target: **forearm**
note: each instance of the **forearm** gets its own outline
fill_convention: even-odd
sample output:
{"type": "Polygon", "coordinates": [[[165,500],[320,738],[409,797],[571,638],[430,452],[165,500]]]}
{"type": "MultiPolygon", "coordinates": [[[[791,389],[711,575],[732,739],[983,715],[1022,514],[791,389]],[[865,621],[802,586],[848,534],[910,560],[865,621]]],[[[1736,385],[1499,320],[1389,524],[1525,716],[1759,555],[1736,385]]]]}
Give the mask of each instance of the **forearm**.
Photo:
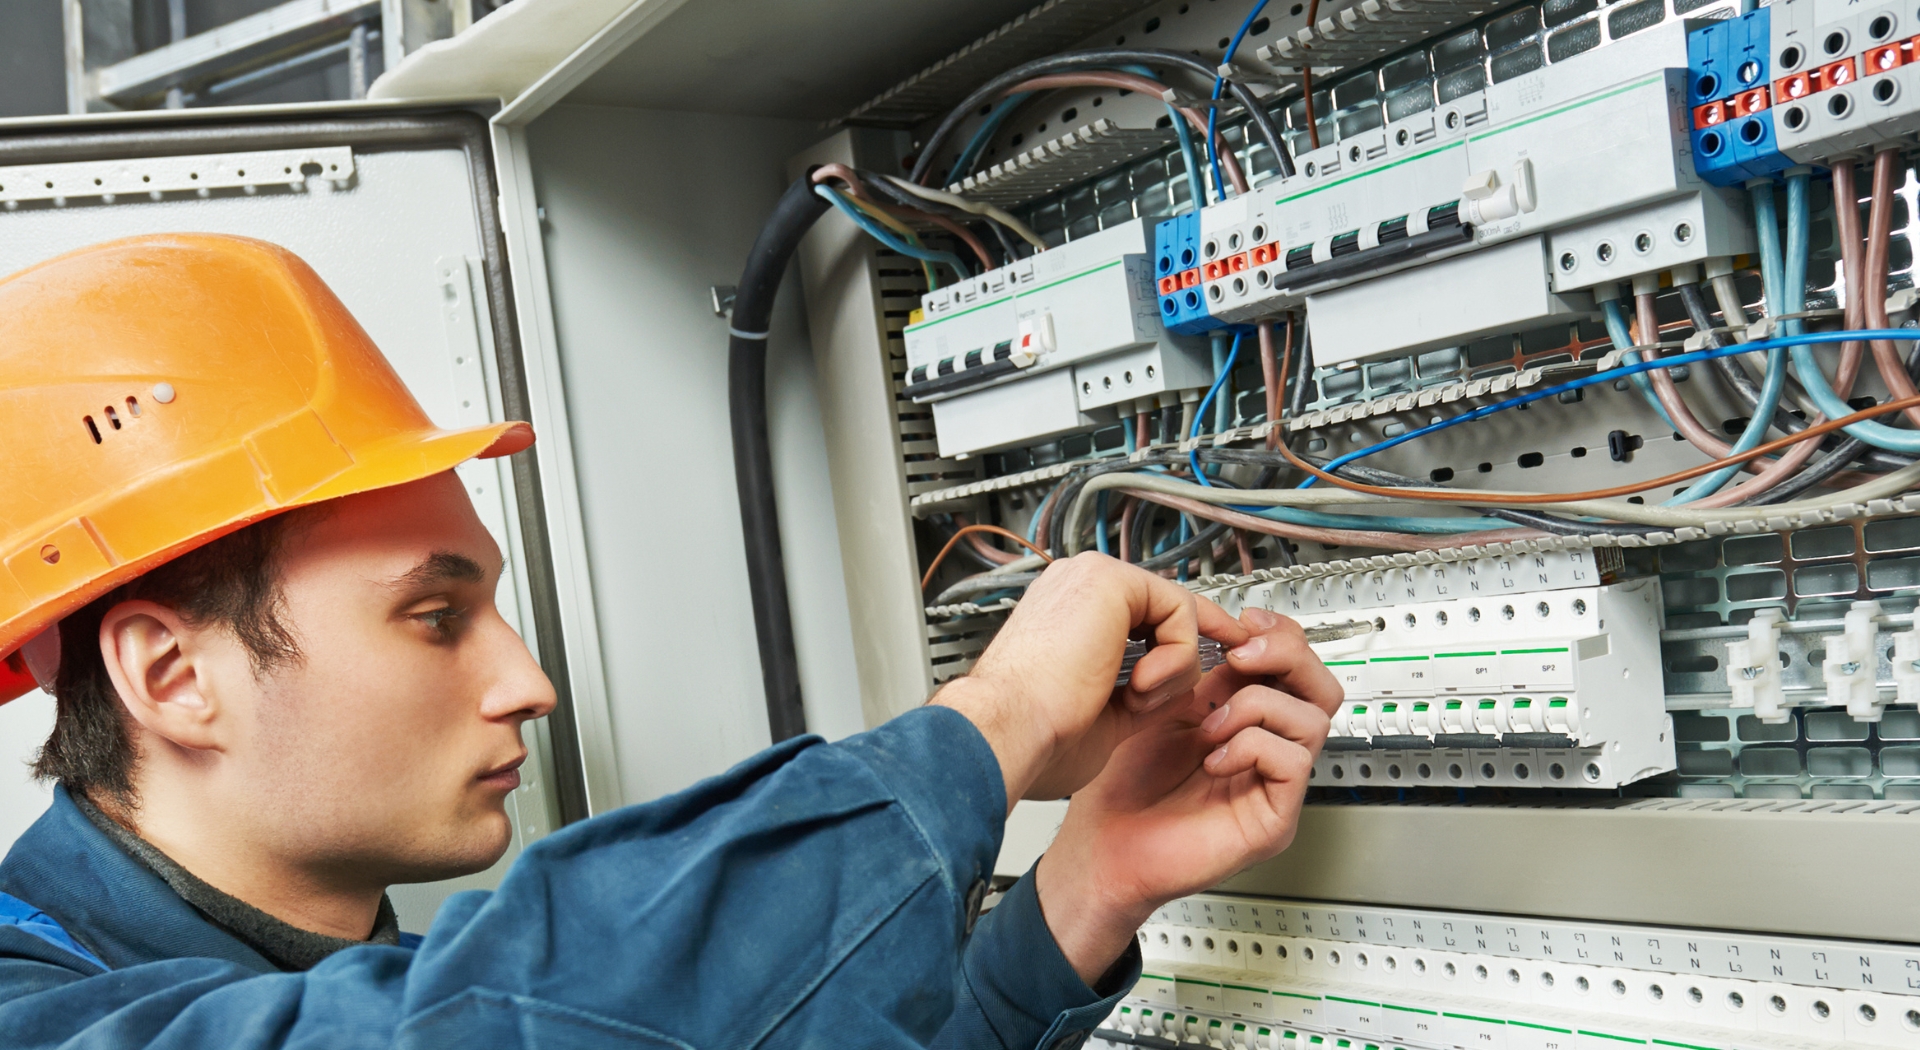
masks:
{"type": "Polygon", "coordinates": [[[929,702],[934,705],[952,708],[966,717],[986,740],[999,764],[1004,784],[1008,810],[1025,795],[1040,773],[1052,761],[1056,747],[1051,730],[1039,720],[1031,717],[1031,708],[1010,701],[1003,686],[981,678],[963,676],[944,685],[929,702]]]}

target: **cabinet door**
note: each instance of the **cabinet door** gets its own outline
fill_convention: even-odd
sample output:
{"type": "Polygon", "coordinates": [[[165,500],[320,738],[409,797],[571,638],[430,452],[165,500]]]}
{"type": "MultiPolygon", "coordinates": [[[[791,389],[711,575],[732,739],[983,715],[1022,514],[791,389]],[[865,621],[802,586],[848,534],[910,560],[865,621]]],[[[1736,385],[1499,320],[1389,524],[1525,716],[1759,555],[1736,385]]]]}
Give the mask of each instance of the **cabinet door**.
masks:
{"type": "MultiPolygon", "coordinates": [[[[7,274],[75,248],[145,232],[216,232],[250,236],[283,245],[305,259],[336,292],[385,353],[436,424],[450,427],[529,417],[509,293],[485,123],[470,112],[435,115],[311,116],[161,128],[89,120],[50,131],[29,125],[0,131],[0,271],[7,274]]],[[[501,610],[550,669],[564,666],[552,603],[550,557],[531,455],[469,463],[458,470],[483,520],[510,559],[497,596],[501,610]]],[[[555,675],[562,701],[553,718],[529,724],[522,786],[508,798],[516,834],[506,856],[486,872],[446,882],[394,888],[393,895],[404,929],[424,931],[441,901],[454,890],[492,887],[520,850],[555,828],[580,775],[563,675],[555,675]]],[[[51,723],[51,699],[35,692],[2,709],[12,750],[28,757],[51,723]]],[[[45,803],[24,799],[6,810],[36,815],[45,803]]],[[[0,793],[45,793],[10,779],[0,793]]],[[[7,844],[32,818],[0,829],[7,844]]]]}

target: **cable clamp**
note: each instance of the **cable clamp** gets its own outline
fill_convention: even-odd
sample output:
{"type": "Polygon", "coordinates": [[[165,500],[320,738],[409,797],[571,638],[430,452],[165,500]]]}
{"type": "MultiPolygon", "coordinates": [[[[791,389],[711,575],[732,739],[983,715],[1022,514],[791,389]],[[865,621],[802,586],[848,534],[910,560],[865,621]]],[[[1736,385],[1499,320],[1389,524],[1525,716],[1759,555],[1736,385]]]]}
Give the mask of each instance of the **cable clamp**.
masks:
{"type": "Polygon", "coordinates": [[[1776,318],[1762,318],[1748,325],[1746,331],[1746,341],[1763,341],[1771,338],[1776,325],[1776,318]]]}
{"type": "Polygon", "coordinates": [[[746,332],[730,326],[728,330],[730,336],[753,341],[764,341],[770,339],[770,332],[746,332]]]}

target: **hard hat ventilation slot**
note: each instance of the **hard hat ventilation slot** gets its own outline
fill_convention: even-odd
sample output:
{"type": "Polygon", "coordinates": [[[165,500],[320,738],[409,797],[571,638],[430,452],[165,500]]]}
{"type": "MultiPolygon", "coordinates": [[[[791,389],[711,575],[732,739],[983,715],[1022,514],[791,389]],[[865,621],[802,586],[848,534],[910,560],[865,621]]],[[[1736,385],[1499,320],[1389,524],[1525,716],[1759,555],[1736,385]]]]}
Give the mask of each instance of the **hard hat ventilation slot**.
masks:
{"type": "Polygon", "coordinates": [[[141,414],[141,408],[136,397],[130,396],[126,398],[126,405],[130,416],[138,418],[141,414]]]}
{"type": "Polygon", "coordinates": [[[104,408],[104,413],[107,420],[112,429],[117,430],[122,429],[122,424],[118,415],[113,406],[109,405],[104,408]]]}
{"type": "Polygon", "coordinates": [[[101,444],[103,440],[101,433],[92,416],[88,415],[83,418],[85,425],[95,444],[101,444]]]}

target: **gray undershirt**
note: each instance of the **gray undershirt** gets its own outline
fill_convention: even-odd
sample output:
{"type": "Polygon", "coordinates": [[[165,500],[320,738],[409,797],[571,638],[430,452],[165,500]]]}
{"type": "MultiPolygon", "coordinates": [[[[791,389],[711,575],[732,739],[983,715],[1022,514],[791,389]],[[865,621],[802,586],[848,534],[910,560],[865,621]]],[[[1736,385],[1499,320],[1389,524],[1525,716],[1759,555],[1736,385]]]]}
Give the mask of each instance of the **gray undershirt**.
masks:
{"type": "Polygon", "coordinates": [[[364,941],[330,936],[298,928],[213,887],[185,869],[147,841],[120,825],[90,802],[81,791],[69,791],[70,797],[83,814],[117,846],[147,867],[195,909],[285,971],[306,971],[336,951],[363,944],[398,945],[400,932],[392,901],[383,893],[371,935],[364,941]]]}

